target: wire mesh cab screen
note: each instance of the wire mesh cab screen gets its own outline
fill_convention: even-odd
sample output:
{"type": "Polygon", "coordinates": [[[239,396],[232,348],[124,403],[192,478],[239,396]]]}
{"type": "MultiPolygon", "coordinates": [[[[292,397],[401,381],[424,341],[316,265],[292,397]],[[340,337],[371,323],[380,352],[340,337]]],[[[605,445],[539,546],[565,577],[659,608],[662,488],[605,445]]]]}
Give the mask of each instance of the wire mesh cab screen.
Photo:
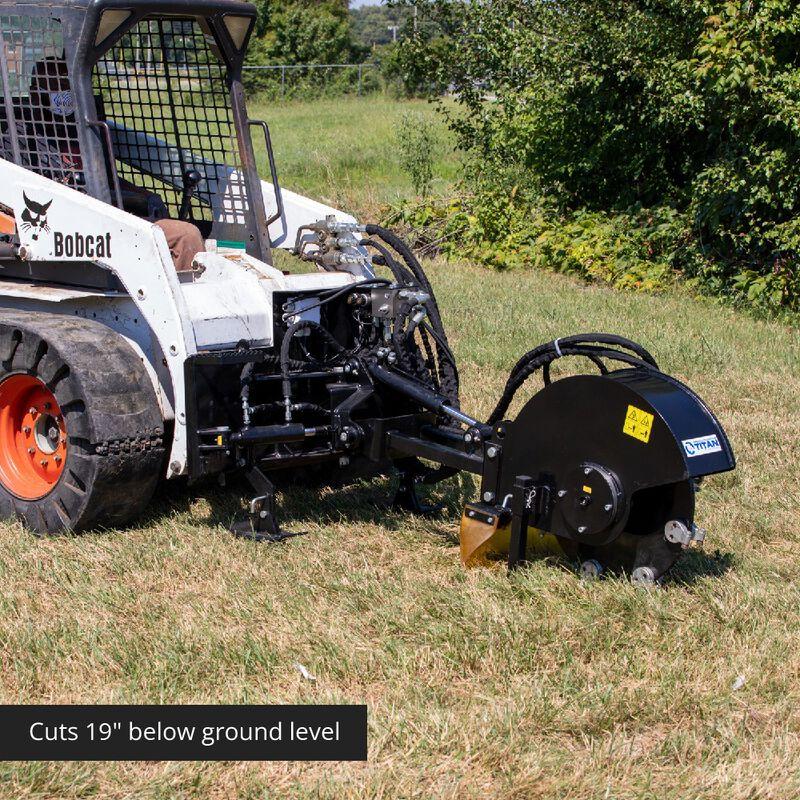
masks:
{"type": "Polygon", "coordinates": [[[187,208],[189,220],[194,221],[207,237],[214,232],[222,238],[245,237],[244,227],[239,231],[229,226],[246,226],[250,209],[233,119],[225,64],[217,51],[212,36],[196,19],[160,18],[141,20],[99,59],[93,70],[93,85],[100,119],[109,124],[117,169],[123,188],[143,190],[163,204],[163,215],[178,219],[181,210],[187,171],[197,171],[201,178],[187,208]]]}
{"type": "Polygon", "coordinates": [[[0,105],[0,156],[32,171],[76,189],[84,189],[83,167],[75,118],[76,108],[64,53],[64,44],[60,20],[46,16],[0,14],[0,83],[3,101],[0,105]]]}

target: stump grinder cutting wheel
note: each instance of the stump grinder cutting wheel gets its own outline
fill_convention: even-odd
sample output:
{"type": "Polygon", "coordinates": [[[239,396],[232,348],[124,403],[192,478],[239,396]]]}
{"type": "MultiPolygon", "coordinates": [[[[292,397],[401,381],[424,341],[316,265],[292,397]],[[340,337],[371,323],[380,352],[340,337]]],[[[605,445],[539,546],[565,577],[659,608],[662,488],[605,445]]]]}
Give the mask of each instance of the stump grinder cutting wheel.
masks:
{"type": "Polygon", "coordinates": [[[694,525],[695,490],[702,477],[734,468],[733,452],[717,419],[690,389],[661,371],[644,347],[618,336],[594,333],[555,339],[520,358],[490,419],[479,421],[460,407],[458,371],[431,285],[414,253],[398,236],[280,187],[267,123],[247,116],[241,71],[257,12],[252,5],[234,0],[73,0],[39,5],[0,0],[0,85],[0,516],[17,518],[38,533],[125,524],[144,511],[158,480],[244,473],[257,491],[247,518],[232,526],[235,533],[261,541],[287,538],[278,523],[270,472],[329,464],[346,471],[362,460],[400,472],[397,505],[421,513],[417,490],[465,470],[480,476],[480,496],[464,509],[460,550],[467,565],[502,556],[513,567],[534,553],[555,551],[581,563],[585,574],[622,570],[641,581],[657,581],[704,533],[694,525]],[[506,418],[512,401],[534,373],[545,383],[513,419],[506,418]],[[317,270],[289,274],[272,266],[276,247],[317,270]],[[560,358],[590,365],[590,373],[555,380],[550,367],[560,358]],[[253,133],[266,150],[270,179],[262,182],[257,173],[253,133]]]}

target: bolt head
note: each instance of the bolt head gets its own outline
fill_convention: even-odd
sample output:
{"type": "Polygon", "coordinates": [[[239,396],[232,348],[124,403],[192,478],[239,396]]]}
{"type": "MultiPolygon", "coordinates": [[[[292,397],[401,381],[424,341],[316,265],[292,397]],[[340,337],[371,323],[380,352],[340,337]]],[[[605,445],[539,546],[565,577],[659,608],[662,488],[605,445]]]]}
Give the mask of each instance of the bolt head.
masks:
{"type": "Polygon", "coordinates": [[[472,442],[473,438],[471,434],[467,432],[464,436],[464,440],[467,444],[468,443],[472,442]]]}
{"type": "Polygon", "coordinates": [[[28,450],[28,454],[30,455],[34,455],[36,451],[37,450],[33,447],[29,447],[28,450]]]}
{"type": "Polygon", "coordinates": [[[600,577],[603,571],[602,565],[597,561],[593,559],[582,562],[580,570],[581,577],[585,580],[594,580],[600,577]]]}
{"type": "Polygon", "coordinates": [[[27,435],[31,434],[31,430],[30,426],[24,426],[23,428],[23,432],[27,435]]]}
{"type": "Polygon", "coordinates": [[[56,455],[54,458],[56,464],[60,464],[63,459],[62,458],[60,455],[56,455]]]}
{"type": "Polygon", "coordinates": [[[34,417],[38,415],[38,411],[39,410],[34,407],[30,407],[29,410],[29,414],[34,417]]]}
{"type": "Polygon", "coordinates": [[[587,528],[586,526],[579,526],[578,529],[578,533],[582,534],[586,532],[587,528]]]}
{"type": "Polygon", "coordinates": [[[46,459],[42,459],[39,464],[43,467],[47,467],[48,466],[48,462],[46,459]]]}
{"type": "Polygon", "coordinates": [[[567,491],[563,489],[561,490],[559,490],[558,493],[557,492],[559,498],[563,498],[565,495],[566,497],[567,491]]]}
{"type": "Polygon", "coordinates": [[[646,565],[642,567],[639,567],[633,570],[631,577],[632,582],[639,585],[646,586],[655,584],[656,578],[654,570],[646,565]]]}
{"type": "Polygon", "coordinates": [[[588,468],[584,468],[584,473],[585,475],[589,475],[591,472],[590,468],[586,467],[588,468]]]}
{"type": "Polygon", "coordinates": [[[495,458],[497,455],[498,451],[496,447],[492,446],[490,446],[487,450],[487,457],[491,459],[495,458]]]}
{"type": "Polygon", "coordinates": [[[613,506],[612,505],[611,503],[604,505],[604,509],[606,512],[610,512],[611,511],[613,506]]]}
{"type": "Polygon", "coordinates": [[[483,494],[483,500],[488,503],[493,502],[495,498],[495,496],[493,492],[488,491],[483,494]]]}

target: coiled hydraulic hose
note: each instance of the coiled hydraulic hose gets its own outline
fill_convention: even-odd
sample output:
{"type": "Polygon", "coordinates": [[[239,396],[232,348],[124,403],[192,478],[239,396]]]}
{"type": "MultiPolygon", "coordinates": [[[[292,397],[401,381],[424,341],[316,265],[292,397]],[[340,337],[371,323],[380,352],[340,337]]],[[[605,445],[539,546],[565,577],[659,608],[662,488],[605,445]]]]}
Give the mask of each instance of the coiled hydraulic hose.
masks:
{"type": "Polygon", "coordinates": [[[504,417],[518,390],[532,374],[544,368],[545,372],[545,383],[549,382],[549,367],[553,361],[566,356],[582,356],[590,359],[603,371],[607,371],[602,359],[622,362],[634,368],[651,369],[658,369],[658,365],[653,357],[645,348],[633,341],[613,334],[589,333],[570,336],[554,340],[538,347],[524,355],[512,369],[502,396],[487,421],[488,425],[494,425],[504,417]]]}

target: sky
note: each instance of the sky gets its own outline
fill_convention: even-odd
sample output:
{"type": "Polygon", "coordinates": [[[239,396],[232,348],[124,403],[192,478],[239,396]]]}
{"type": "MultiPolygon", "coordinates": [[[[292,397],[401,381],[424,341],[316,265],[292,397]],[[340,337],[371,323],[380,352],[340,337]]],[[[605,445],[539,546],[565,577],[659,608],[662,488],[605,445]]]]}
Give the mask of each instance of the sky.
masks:
{"type": "Polygon", "coordinates": [[[381,0],[351,0],[351,6],[357,8],[366,5],[379,5],[381,0]]]}

